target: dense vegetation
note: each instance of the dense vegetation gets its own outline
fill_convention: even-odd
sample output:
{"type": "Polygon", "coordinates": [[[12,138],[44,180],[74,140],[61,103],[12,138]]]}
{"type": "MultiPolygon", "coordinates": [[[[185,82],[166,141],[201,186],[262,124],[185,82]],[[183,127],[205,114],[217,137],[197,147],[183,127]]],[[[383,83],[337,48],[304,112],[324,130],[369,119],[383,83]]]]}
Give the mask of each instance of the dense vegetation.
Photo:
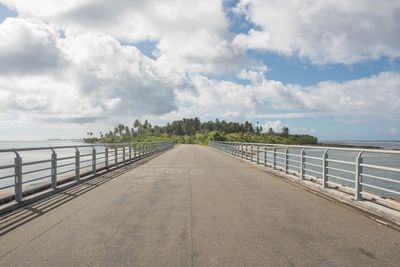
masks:
{"type": "Polygon", "coordinates": [[[276,133],[270,127],[265,134],[261,126],[254,127],[253,124],[247,121],[243,123],[220,121],[218,119],[214,121],[201,122],[198,118],[192,118],[174,121],[163,126],[153,125],[146,120],[143,123],[136,119],[131,127],[121,124],[117,125],[114,129],[104,134],[100,131],[100,137],[93,137],[93,132],[88,132],[88,138],[83,139],[87,142],[104,142],[108,143],[123,142],[155,141],[168,140],[172,140],[176,143],[203,144],[207,144],[209,140],[218,141],[230,141],[257,142],[272,143],[295,144],[317,144],[317,138],[309,135],[291,135],[287,127],[282,127],[282,132],[276,133]]]}

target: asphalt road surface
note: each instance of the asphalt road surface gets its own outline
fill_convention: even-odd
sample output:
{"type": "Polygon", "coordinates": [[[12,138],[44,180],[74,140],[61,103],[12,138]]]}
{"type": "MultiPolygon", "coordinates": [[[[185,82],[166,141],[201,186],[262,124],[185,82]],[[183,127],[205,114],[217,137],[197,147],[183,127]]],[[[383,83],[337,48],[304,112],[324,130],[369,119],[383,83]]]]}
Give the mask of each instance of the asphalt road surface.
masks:
{"type": "Polygon", "coordinates": [[[232,158],[210,148],[191,145],[181,145],[139,166],[130,166],[96,178],[31,205],[0,217],[0,266],[214,266],[400,266],[400,232],[380,224],[353,209],[318,196],[237,159],[232,158]]]}

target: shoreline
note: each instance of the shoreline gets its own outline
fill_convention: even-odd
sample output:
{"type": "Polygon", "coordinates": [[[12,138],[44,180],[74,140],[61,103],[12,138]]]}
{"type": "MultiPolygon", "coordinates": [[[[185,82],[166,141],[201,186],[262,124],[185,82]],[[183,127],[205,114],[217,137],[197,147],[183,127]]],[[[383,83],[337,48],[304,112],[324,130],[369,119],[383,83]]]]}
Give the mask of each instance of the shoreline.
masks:
{"type": "MultiPolygon", "coordinates": [[[[379,146],[363,145],[353,145],[347,144],[329,143],[320,143],[317,145],[327,147],[333,147],[350,148],[354,148],[371,149],[380,149],[384,150],[384,148],[379,146]]],[[[393,149],[391,150],[395,150],[397,149],[393,149]]]]}

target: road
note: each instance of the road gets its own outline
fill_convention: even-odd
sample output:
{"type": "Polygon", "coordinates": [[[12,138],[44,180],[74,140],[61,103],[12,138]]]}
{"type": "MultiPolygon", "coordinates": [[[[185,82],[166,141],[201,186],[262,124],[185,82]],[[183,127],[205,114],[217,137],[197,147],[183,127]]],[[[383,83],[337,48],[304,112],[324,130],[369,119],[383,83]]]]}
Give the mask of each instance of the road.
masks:
{"type": "Polygon", "coordinates": [[[140,165],[127,167],[99,177],[85,183],[6,215],[0,218],[0,266],[228,266],[400,266],[400,232],[380,224],[353,209],[318,196],[249,164],[207,147],[188,145],[180,145],[140,165]]]}

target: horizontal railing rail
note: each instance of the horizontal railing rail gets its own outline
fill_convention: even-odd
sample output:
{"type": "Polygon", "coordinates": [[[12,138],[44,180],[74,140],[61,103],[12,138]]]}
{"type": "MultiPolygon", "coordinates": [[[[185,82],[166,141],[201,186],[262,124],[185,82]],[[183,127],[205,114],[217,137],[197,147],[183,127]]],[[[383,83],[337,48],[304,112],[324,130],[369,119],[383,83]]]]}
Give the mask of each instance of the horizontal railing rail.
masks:
{"type": "Polygon", "coordinates": [[[300,180],[309,180],[317,182],[321,184],[323,188],[330,187],[349,192],[354,195],[354,200],[359,200],[364,199],[368,196],[378,196],[384,199],[400,201],[400,151],[390,150],[312,146],[234,142],[210,141],[209,146],[225,152],[237,157],[288,174],[296,175],[300,180]]]}
{"type": "Polygon", "coordinates": [[[61,182],[65,181],[74,180],[79,181],[81,177],[89,175],[96,175],[97,171],[107,170],[111,168],[130,163],[167,149],[173,146],[173,142],[169,141],[163,142],[146,142],[102,144],[67,146],[37,147],[4,149],[0,149],[0,204],[14,199],[18,202],[22,202],[25,195],[50,187],[55,190],[61,182]]]}

